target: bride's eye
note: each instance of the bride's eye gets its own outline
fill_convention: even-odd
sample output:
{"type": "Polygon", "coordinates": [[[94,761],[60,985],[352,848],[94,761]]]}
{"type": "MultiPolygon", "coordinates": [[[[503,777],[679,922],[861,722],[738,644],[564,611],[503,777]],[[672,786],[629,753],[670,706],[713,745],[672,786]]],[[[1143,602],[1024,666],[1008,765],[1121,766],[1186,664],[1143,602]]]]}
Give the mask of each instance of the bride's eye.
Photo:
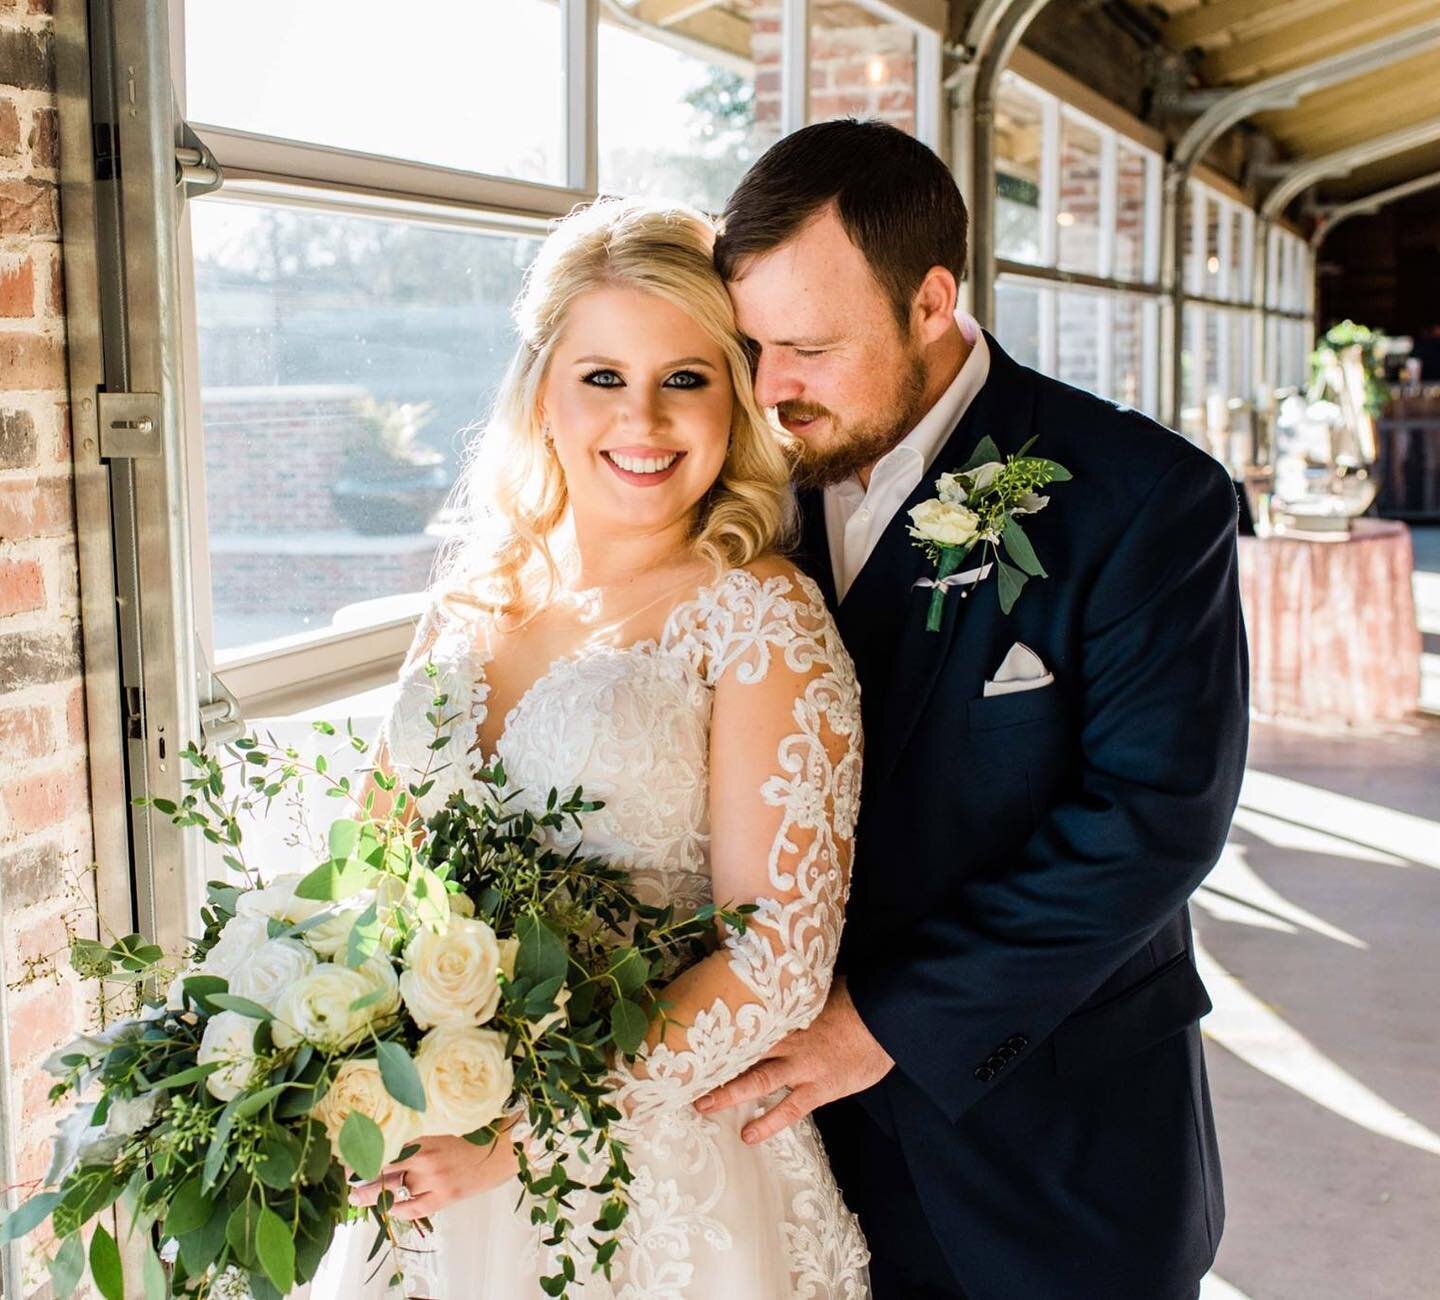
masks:
{"type": "Polygon", "coordinates": [[[587,373],[582,378],[582,382],[596,387],[611,388],[623,386],[623,381],[616,371],[609,369],[598,369],[587,373]]]}
{"type": "Polygon", "coordinates": [[[690,370],[685,370],[674,373],[666,379],[666,385],[685,389],[694,389],[706,386],[708,382],[705,376],[690,370]]]}

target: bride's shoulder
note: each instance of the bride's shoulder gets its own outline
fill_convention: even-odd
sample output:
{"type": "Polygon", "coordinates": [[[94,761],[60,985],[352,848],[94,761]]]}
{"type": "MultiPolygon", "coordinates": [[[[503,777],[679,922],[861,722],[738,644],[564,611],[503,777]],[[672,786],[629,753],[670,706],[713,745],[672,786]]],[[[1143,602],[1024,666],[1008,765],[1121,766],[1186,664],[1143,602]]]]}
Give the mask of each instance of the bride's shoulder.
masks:
{"type": "Polygon", "coordinates": [[[748,603],[760,602],[760,607],[771,610],[782,610],[795,607],[824,611],[823,597],[817,585],[788,557],[770,551],[744,565],[727,569],[709,589],[721,604],[738,600],[748,603]]]}

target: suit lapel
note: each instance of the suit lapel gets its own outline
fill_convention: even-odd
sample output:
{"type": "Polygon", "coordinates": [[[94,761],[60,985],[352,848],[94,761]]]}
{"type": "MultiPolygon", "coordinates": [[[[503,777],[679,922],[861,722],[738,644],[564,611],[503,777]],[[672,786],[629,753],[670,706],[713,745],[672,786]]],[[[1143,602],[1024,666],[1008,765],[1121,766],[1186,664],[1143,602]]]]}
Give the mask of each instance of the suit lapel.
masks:
{"type": "MultiPolygon", "coordinates": [[[[933,565],[908,535],[908,510],[936,494],[935,482],[942,474],[963,467],[981,438],[991,436],[1003,456],[1015,452],[1030,434],[1033,417],[1033,390],[1022,381],[1021,371],[986,334],[992,364],[985,384],[945,443],[919,485],[897,513],[840,606],[840,625],[849,645],[850,627],[881,621],[865,614],[885,604],[881,590],[904,596],[899,628],[871,629],[871,634],[885,630],[892,657],[882,700],[875,701],[865,724],[872,735],[878,722],[878,742],[869,755],[878,781],[886,781],[913,731],[960,629],[999,617],[994,575],[968,590],[968,598],[953,589],[944,598],[941,629],[931,633],[925,626],[930,588],[914,589],[916,579],[933,575],[933,565]]],[[[861,678],[876,684],[885,680],[873,651],[861,678]]],[[[965,569],[982,563],[979,548],[966,558],[965,569]]]]}
{"type": "Polygon", "coordinates": [[[817,489],[804,489],[798,495],[801,529],[799,542],[793,557],[800,567],[816,581],[832,614],[838,609],[838,601],[825,524],[823,493],[817,489]]]}

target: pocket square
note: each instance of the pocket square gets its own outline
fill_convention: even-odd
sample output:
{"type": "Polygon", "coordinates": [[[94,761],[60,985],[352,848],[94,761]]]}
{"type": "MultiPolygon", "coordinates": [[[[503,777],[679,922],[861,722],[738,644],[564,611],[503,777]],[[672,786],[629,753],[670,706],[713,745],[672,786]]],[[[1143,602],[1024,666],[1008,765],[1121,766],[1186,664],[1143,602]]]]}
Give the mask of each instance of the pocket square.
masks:
{"type": "Polygon", "coordinates": [[[985,680],[983,688],[983,696],[988,697],[1033,690],[1049,685],[1054,681],[1053,674],[1047,670],[1042,660],[1033,650],[1021,643],[1015,643],[1007,653],[992,679],[985,680]]]}

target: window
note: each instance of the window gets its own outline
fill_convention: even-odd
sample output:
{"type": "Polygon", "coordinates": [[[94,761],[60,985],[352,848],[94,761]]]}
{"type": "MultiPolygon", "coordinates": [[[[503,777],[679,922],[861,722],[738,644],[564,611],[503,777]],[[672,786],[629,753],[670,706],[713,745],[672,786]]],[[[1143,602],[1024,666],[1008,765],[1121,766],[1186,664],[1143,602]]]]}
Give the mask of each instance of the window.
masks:
{"type": "Polygon", "coordinates": [[[1002,79],[997,98],[995,117],[995,144],[997,177],[996,227],[993,238],[997,256],[1015,261],[1040,264],[1047,260],[1042,234],[1041,194],[1046,102],[1027,90],[1014,74],[1007,73],[1002,79]]]}
{"type": "Polygon", "coordinates": [[[533,239],[261,203],[198,200],[191,211],[214,644],[221,662],[280,637],[340,629],[388,607],[384,599],[423,589],[442,533],[439,511],[454,480],[466,429],[484,417],[514,343],[508,309],[538,243],[533,239]]]}
{"type": "MultiPolygon", "coordinates": [[[[599,30],[599,180],[601,191],[678,198],[717,213],[748,167],[780,134],[780,44],[754,40],[752,22],[706,5],[692,15],[693,32],[684,20],[649,29],[604,22],[599,30]]],[[[643,15],[647,6],[637,5],[637,16],[643,15]]]]}
{"type": "Polygon", "coordinates": [[[560,5],[544,0],[506,0],[502,23],[493,5],[467,0],[434,0],[408,21],[382,0],[248,0],[242,11],[219,0],[191,0],[185,7],[185,76],[188,120],[255,134],[493,175],[556,184],[565,181],[562,17],[560,5]]]}
{"type": "Polygon", "coordinates": [[[855,0],[810,0],[809,76],[810,80],[809,120],[813,122],[848,116],[877,118],[911,134],[919,134],[917,115],[917,35],[912,25],[872,11],[855,0]]]}
{"type": "Polygon", "coordinates": [[[1102,274],[1103,209],[1107,204],[1106,179],[1103,175],[1101,136],[1066,113],[1061,117],[1058,209],[1055,219],[1058,230],[1058,264],[1060,268],[1095,275],[1102,274]]]}

